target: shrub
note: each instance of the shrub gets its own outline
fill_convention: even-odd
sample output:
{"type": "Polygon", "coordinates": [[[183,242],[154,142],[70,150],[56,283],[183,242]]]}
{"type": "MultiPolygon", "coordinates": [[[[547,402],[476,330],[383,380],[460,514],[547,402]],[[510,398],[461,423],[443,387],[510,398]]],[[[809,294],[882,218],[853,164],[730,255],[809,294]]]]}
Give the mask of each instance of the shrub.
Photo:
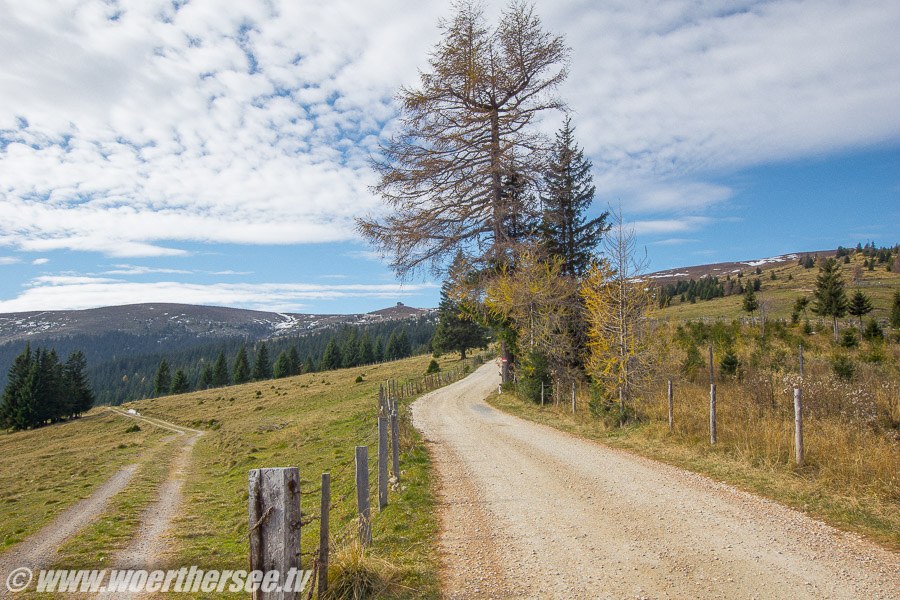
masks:
{"type": "Polygon", "coordinates": [[[832,367],[835,374],[838,378],[844,381],[848,381],[852,380],[855,374],[856,370],[855,366],[850,358],[844,355],[836,355],[832,362],[832,367]]]}
{"type": "Polygon", "coordinates": [[[426,370],[426,374],[432,374],[440,372],[440,367],[436,360],[432,359],[429,364],[426,370]]]}
{"type": "Polygon", "coordinates": [[[134,423],[125,430],[125,433],[132,433],[141,431],[141,428],[135,423],[134,423]]]}
{"type": "Polygon", "coordinates": [[[733,349],[728,348],[725,353],[720,362],[720,368],[722,376],[728,376],[733,377],[739,375],[740,365],[741,364],[736,354],[733,349]]]}
{"type": "Polygon", "coordinates": [[[540,403],[542,384],[545,386],[545,394],[549,393],[552,380],[550,374],[549,363],[547,357],[543,353],[536,351],[531,351],[524,356],[522,363],[521,376],[518,382],[518,394],[520,398],[536,403],[540,403]]]}
{"type": "Polygon", "coordinates": [[[864,339],[871,341],[881,341],[884,337],[884,332],[875,318],[871,318],[868,322],[863,332],[864,339]]]}
{"type": "Polygon", "coordinates": [[[365,380],[364,379],[362,375],[358,375],[355,379],[355,383],[361,383],[365,380]]]}
{"type": "Polygon", "coordinates": [[[681,370],[682,374],[693,382],[695,378],[703,367],[706,366],[698,348],[692,344],[686,350],[686,356],[681,365],[681,370]]]}
{"type": "Polygon", "coordinates": [[[840,344],[843,347],[848,348],[852,348],[858,346],[858,337],[856,333],[853,329],[848,328],[843,331],[841,335],[840,344]]]}

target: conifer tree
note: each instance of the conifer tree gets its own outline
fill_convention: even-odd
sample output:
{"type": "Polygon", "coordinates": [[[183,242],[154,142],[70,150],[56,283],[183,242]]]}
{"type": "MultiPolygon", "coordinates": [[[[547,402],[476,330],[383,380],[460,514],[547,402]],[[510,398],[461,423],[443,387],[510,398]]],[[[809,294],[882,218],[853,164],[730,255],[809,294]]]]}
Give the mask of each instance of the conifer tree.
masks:
{"type": "Polygon", "coordinates": [[[360,364],[366,365],[376,362],[371,338],[367,330],[360,341],[360,364]]]}
{"type": "Polygon", "coordinates": [[[748,286],[744,295],[743,302],[743,310],[751,314],[752,315],[759,307],[759,303],[757,299],[752,286],[748,286]]]}
{"type": "Polygon", "coordinates": [[[154,395],[159,396],[168,394],[171,387],[172,382],[168,364],[166,360],[162,359],[158,368],[154,381],[154,395]]]}
{"type": "Polygon", "coordinates": [[[298,352],[296,344],[292,344],[289,351],[288,356],[289,365],[290,369],[289,373],[291,376],[300,375],[302,370],[302,365],[300,361],[298,352]]]}
{"type": "Polygon", "coordinates": [[[170,394],[181,394],[190,391],[190,383],[183,369],[179,367],[176,371],[171,383],[170,394]]]}
{"type": "Polygon", "coordinates": [[[274,367],[274,378],[278,379],[287,377],[291,375],[291,365],[289,356],[287,350],[282,350],[276,360],[274,367]]]}
{"type": "Polygon", "coordinates": [[[235,359],[232,371],[233,373],[232,379],[235,384],[240,384],[248,382],[250,379],[250,372],[249,361],[247,356],[246,347],[242,345],[235,359]]]}
{"type": "Polygon", "coordinates": [[[69,399],[70,417],[81,414],[92,408],[94,401],[94,395],[86,375],[86,358],[79,349],[71,353],[64,366],[65,385],[69,399]]]}
{"type": "Polygon", "coordinates": [[[198,385],[199,389],[208,389],[212,386],[213,376],[213,371],[210,363],[206,362],[203,370],[200,377],[198,385]]]}
{"type": "Polygon", "coordinates": [[[859,318],[859,326],[860,336],[863,336],[863,317],[873,310],[873,305],[867,295],[858,290],[857,290],[848,303],[847,311],[851,315],[859,318]]]}
{"type": "Polygon", "coordinates": [[[398,344],[398,337],[395,329],[391,334],[385,348],[384,355],[385,361],[392,361],[400,358],[400,352],[398,344]]]}
{"type": "Polygon", "coordinates": [[[403,327],[397,341],[398,353],[398,358],[405,358],[412,355],[412,347],[405,327],[403,327]]]}
{"type": "Polygon", "coordinates": [[[314,372],[318,370],[318,366],[312,353],[310,351],[307,355],[305,363],[303,366],[303,372],[305,373],[314,372]]]}
{"type": "Polygon", "coordinates": [[[212,385],[216,387],[221,387],[228,384],[230,378],[228,368],[225,357],[224,350],[221,350],[214,364],[212,372],[212,385]]]}
{"type": "Polygon", "coordinates": [[[890,323],[892,327],[896,329],[900,329],[900,291],[896,291],[893,297],[891,308],[890,317],[890,323]]]}
{"type": "Polygon", "coordinates": [[[341,368],[343,362],[343,358],[334,337],[332,337],[327,345],[323,355],[322,361],[320,366],[321,370],[332,370],[341,368]]]}
{"type": "Polygon", "coordinates": [[[31,371],[32,352],[29,344],[27,344],[25,350],[16,357],[8,372],[7,383],[2,396],[2,405],[0,405],[0,429],[16,428],[19,403],[21,392],[31,371]]]}
{"type": "Polygon", "coordinates": [[[567,116],[562,128],[556,135],[556,139],[549,156],[547,169],[544,175],[546,192],[542,199],[544,208],[540,230],[542,242],[551,254],[562,257],[563,274],[580,276],[588,269],[594,250],[600,245],[602,234],[610,228],[606,223],[608,211],[589,221],[584,214],[590,208],[595,192],[591,172],[592,165],[576,142],[571,119],[567,116]]]}
{"type": "Polygon", "coordinates": [[[272,369],[267,348],[265,342],[261,342],[258,348],[255,362],[252,373],[252,379],[256,381],[260,381],[272,378],[272,369]]]}
{"type": "Polygon", "coordinates": [[[831,316],[833,320],[834,336],[835,342],[839,342],[837,319],[844,316],[847,310],[847,299],[839,264],[833,259],[827,259],[822,264],[816,280],[816,287],[813,293],[813,299],[812,308],[813,312],[821,316],[831,316]]]}
{"type": "Polygon", "coordinates": [[[383,341],[381,336],[377,336],[375,344],[373,351],[374,358],[374,362],[379,363],[385,361],[385,357],[384,346],[383,341]]]}
{"type": "Polygon", "coordinates": [[[450,287],[449,282],[445,282],[442,287],[440,303],[438,309],[438,322],[431,341],[433,350],[438,353],[453,352],[459,352],[462,360],[466,360],[466,349],[485,346],[487,342],[487,330],[473,320],[461,316],[461,308],[449,297],[450,287]]]}

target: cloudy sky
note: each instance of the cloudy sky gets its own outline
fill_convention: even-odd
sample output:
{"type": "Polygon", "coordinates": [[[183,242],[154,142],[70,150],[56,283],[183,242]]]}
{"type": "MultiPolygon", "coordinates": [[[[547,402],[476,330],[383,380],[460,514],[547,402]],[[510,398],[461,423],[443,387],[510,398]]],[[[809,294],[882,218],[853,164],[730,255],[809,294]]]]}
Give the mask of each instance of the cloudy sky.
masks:
{"type": "MultiPolygon", "coordinates": [[[[438,20],[451,14],[450,3],[413,0],[159,1],[0,0],[0,281],[0,312],[88,307],[138,302],[169,301],[319,313],[375,310],[398,301],[417,306],[436,306],[439,283],[424,278],[400,283],[354,233],[353,217],[383,210],[368,188],[375,181],[367,160],[395,127],[397,87],[415,84],[439,35],[438,20]]],[[[878,245],[900,242],[900,4],[895,0],[604,0],[536,0],[536,10],[549,30],[564,35],[572,51],[570,77],[560,92],[570,106],[577,136],[595,165],[596,210],[619,204],[648,251],[652,270],[875,241],[878,245]]],[[[548,114],[540,127],[551,133],[561,124],[562,114],[548,114]]],[[[492,19],[504,3],[485,2],[492,19]]]]}

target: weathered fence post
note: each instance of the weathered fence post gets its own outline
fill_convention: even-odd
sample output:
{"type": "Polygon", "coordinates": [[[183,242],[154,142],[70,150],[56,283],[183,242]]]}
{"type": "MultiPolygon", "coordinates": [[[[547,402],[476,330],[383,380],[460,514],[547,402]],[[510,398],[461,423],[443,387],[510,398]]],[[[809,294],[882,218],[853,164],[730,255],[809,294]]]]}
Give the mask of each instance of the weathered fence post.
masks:
{"type": "Polygon", "coordinates": [[[674,423],[673,391],[673,385],[672,380],[668,380],[667,388],[668,404],[668,415],[669,431],[673,431],[674,423]]]}
{"type": "Polygon", "coordinates": [[[801,343],[799,346],[799,360],[800,376],[801,380],[803,379],[804,375],[804,368],[803,351],[803,347],[801,343]]]}
{"type": "Polygon", "coordinates": [[[330,503],[330,473],[323,473],[321,477],[320,533],[318,564],[318,595],[321,599],[327,590],[328,578],[329,550],[329,525],[330,503]]]}
{"type": "Polygon", "coordinates": [[[711,344],[709,348],[710,389],[710,441],[711,445],[715,445],[717,440],[716,429],[716,386],[714,382],[713,349],[711,344]]]}
{"type": "Polygon", "coordinates": [[[357,446],[355,452],[356,481],[357,503],[359,522],[359,529],[360,541],[364,546],[368,546],[371,542],[371,516],[369,492],[368,450],[367,446],[357,446]]]}
{"type": "Polygon", "coordinates": [[[572,383],[572,413],[574,414],[576,411],[576,386],[574,380],[572,383]]]}
{"type": "Polygon", "coordinates": [[[544,404],[544,383],[542,380],[541,385],[541,405],[543,408],[544,404]]]}
{"type": "Polygon", "coordinates": [[[378,504],[379,510],[383,510],[388,503],[388,437],[389,417],[378,417],[378,455],[377,459],[378,477],[378,504]]]}
{"type": "MultiPolygon", "coordinates": [[[[250,469],[248,485],[250,556],[250,569],[264,572],[277,571],[286,574],[292,569],[300,569],[301,546],[300,524],[301,520],[299,469],[295,467],[250,469]]],[[[261,588],[253,592],[253,600],[293,600],[300,595],[293,591],[264,592],[261,588]]]]}
{"type": "Polygon", "coordinates": [[[391,412],[390,420],[391,432],[392,467],[394,476],[398,482],[400,478],[399,461],[399,423],[396,405],[391,412]]]}
{"type": "Polygon", "coordinates": [[[794,389],[795,434],[795,457],[797,466],[801,468],[804,464],[803,426],[802,421],[802,399],[800,386],[794,389]]]}

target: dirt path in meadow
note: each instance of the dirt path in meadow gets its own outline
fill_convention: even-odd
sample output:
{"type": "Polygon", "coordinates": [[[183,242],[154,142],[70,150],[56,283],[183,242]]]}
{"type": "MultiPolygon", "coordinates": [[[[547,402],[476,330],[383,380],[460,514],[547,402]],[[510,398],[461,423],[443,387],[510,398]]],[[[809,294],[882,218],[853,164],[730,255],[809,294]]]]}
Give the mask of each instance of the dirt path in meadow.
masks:
{"type": "MultiPolygon", "coordinates": [[[[171,546],[173,537],[169,527],[178,513],[183,499],[182,492],[194,444],[204,432],[175,425],[161,420],[132,415],[122,412],[120,414],[172,431],[181,438],[178,442],[180,446],[166,478],[159,486],[156,499],[148,508],[142,516],[142,522],[130,544],[113,559],[113,567],[120,569],[138,569],[153,570],[159,568],[158,560],[171,546]]],[[[117,593],[107,592],[96,597],[100,599],[114,599],[136,597],[142,594],[117,593]]]]}
{"type": "Polygon", "coordinates": [[[482,401],[497,386],[497,366],[486,365],[467,378],[429,394],[413,404],[414,423],[424,434],[439,475],[440,543],[444,594],[448,598],[752,599],[900,599],[900,557],[857,536],[839,531],[798,512],[704,477],[502,413],[482,401]]]}

